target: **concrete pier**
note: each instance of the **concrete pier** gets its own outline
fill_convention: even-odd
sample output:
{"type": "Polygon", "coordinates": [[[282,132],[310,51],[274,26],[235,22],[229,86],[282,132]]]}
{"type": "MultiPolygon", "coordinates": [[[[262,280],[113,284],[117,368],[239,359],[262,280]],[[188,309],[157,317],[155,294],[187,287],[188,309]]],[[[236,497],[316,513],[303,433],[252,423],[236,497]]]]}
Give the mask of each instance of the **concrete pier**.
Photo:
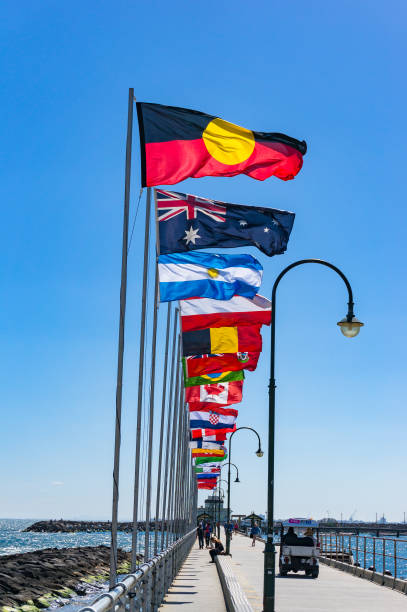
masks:
{"type": "MultiPolygon", "coordinates": [[[[276,577],[276,612],[401,612],[407,610],[407,597],[403,594],[327,566],[320,563],[319,578],[315,579],[305,576],[303,572],[296,574],[290,574],[286,577],[276,577]]],[[[264,545],[262,541],[257,541],[255,547],[251,547],[251,540],[244,536],[238,535],[233,537],[231,544],[232,562],[232,568],[255,612],[262,612],[264,545]]]]}
{"type": "Polygon", "coordinates": [[[217,569],[215,563],[209,563],[210,559],[208,550],[204,549],[200,550],[197,542],[182,566],[180,571],[168,592],[160,609],[166,612],[173,612],[178,605],[186,612],[201,612],[205,610],[212,612],[226,612],[226,607],[222,590],[218,575],[217,569]]]}
{"type": "MultiPolygon", "coordinates": [[[[405,612],[407,608],[407,596],[391,589],[327,566],[321,563],[319,578],[313,579],[301,573],[276,578],[276,612],[405,612]]],[[[185,611],[198,612],[205,610],[212,612],[226,612],[226,607],[216,565],[209,563],[210,558],[207,550],[200,550],[195,544],[165,599],[161,608],[167,612],[173,611],[178,605],[185,611]]],[[[231,543],[231,568],[254,612],[262,612],[264,543],[258,540],[255,547],[251,547],[251,540],[243,535],[235,535],[231,543]]]]}

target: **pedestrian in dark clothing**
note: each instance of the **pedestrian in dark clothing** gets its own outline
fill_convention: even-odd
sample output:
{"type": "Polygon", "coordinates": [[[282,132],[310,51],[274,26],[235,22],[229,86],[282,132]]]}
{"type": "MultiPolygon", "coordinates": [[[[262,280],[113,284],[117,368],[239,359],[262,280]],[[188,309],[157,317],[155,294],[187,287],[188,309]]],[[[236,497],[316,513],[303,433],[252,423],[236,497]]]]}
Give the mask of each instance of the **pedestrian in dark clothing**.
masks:
{"type": "Polygon", "coordinates": [[[214,544],[214,548],[210,549],[209,553],[211,557],[211,562],[214,563],[215,561],[215,557],[220,554],[223,554],[224,548],[222,543],[220,539],[219,539],[214,536],[212,536],[211,540],[214,544]]]}
{"type": "Polygon", "coordinates": [[[212,529],[210,524],[208,522],[205,526],[204,531],[206,546],[206,548],[209,548],[210,544],[210,538],[212,529]]]}
{"type": "Polygon", "coordinates": [[[197,535],[199,543],[199,548],[202,549],[204,548],[204,531],[202,522],[200,522],[197,527],[197,535]]]}

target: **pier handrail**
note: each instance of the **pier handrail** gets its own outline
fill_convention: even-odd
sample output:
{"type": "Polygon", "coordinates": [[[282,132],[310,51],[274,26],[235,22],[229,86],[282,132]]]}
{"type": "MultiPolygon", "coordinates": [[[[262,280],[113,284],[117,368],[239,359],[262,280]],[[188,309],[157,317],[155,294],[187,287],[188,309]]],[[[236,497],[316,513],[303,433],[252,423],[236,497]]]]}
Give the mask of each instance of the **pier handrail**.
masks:
{"type": "Polygon", "coordinates": [[[398,546],[406,544],[407,540],[395,538],[381,537],[348,533],[326,533],[320,534],[321,550],[321,555],[336,559],[343,558],[344,553],[351,555],[355,553],[354,558],[354,565],[360,566],[364,569],[371,569],[373,572],[385,575],[393,574],[386,563],[386,559],[393,559],[394,569],[394,579],[398,578],[398,573],[402,567],[403,574],[403,578],[407,577],[407,558],[401,555],[398,546]],[[377,571],[376,562],[381,562],[381,570],[377,571]],[[376,545],[380,542],[381,546],[376,545]],[[358,540],[362,538],[361,542],[358,540]]]}
{"type": "Polygon", "coordinates": [[[118,610],[126,603],[121,599],[126,595],[130,600],[140,595],[143,600],[147,599],[151,593],[146,593],[149,589],[152,591],[150,584],[153,570],[157,570],[156,582],[159,582],[158,595],[151,609],[156,609],[163,598],[174,577],[178,572],[180,566],[189,552],[196,538],[196,527],[173,543],[166,549],[140,565],[135,572],[129,574],[108,591],[97,596],[91,604],[80,608],[79,612],[107,612],[112,609],[118,610]],[[135,593],[139,587],[142,593],[135,593]],[[168,562],[171,562],[171,567],[168,567],[168,562]]]}

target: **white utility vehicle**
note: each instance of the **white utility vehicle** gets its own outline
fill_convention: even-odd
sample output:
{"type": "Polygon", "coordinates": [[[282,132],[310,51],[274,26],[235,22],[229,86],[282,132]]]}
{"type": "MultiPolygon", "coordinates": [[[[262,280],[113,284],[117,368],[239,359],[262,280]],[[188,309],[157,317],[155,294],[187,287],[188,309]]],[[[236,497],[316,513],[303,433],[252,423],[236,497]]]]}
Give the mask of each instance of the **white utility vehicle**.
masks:
{"type": "Polygon", "coordinates": [[[312,519],[296,518],[291,518],[281,523],[281,538],[279,564],[280,575],[285,577],[290,570],[296,573],[303,570],[307,576],[312,576],[312,578],[317,578],[319,573],[319,565],[320,547],[319,540],[318,523],[312,519]]]}

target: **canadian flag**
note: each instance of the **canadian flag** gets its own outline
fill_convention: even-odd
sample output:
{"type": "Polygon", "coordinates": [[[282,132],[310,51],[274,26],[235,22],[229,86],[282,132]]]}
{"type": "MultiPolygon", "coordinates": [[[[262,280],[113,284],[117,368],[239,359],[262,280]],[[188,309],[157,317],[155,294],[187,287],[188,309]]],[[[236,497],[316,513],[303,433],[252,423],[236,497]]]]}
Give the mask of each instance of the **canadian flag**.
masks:
{"type": "Polygon", "coordinates": [[[218,383],[211,383],[203,385],[187,387],[185,391],[186,397],[186,402],[191,404],[198,403],[204,403],[206,408],[218,405],[228,405],[241,402],[242,398],[243,381],[230,381],[232,382],[218,383]]]}

